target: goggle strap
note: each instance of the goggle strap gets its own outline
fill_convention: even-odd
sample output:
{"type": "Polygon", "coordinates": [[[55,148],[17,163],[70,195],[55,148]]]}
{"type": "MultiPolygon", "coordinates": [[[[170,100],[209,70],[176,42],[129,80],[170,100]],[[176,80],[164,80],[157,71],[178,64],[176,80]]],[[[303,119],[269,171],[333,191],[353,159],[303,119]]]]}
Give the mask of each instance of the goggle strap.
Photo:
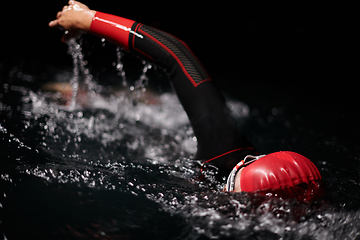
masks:
{"type": "Polygon", "coordinates": [[[236,174],[240,169],[253,162],[267,155],[261,155],[255,156],[251,155],[247,155],[244,159],[239,162],[232,170],[229,175],[227,179],[227,181],[225,189],[226,191],[230,191],[230,192],[234,191],[235,182],[235,178],[236,174]],[[248,160],[249,159],[251,160],[248,160]]]}

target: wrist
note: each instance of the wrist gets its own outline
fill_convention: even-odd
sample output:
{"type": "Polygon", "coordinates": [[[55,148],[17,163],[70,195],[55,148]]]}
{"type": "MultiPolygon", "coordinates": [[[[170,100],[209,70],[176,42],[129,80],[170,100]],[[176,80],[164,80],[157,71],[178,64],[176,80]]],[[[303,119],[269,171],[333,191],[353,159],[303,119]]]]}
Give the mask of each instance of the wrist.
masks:
{"type": "Polygon", "coordinates": [[[90,30],[91,25],[96,13],[96,11],[94,10],[87,10],[89,11],[85,11],[85,13],[81,21],[79,28],[80,29],[86,32],[89,32],[90,30]]]}

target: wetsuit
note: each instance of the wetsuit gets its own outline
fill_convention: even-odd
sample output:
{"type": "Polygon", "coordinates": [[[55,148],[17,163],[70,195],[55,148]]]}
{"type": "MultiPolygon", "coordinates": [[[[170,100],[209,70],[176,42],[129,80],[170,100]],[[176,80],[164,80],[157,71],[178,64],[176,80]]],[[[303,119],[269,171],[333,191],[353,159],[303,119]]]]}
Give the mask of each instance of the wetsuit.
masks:
{"type": "Polygon", "coordinates": [[[230,115],[229,110],[225,104],[225,100],[221,93],[215,86],[207,72],[185,43],[170,34],[134,21],[124,18],[100,12],[97,12],[91,24],[90,33],[103,37],[112,42],[122,47],[126,50],[152,62],[166,71],[181,103],[186,111],[198,142],[198,149],[195,159],[200,160],[205,164],[211,164],[219,168],[219,172],[220,176],[227,176],[236,164],[248,154],[257,154],[253,147],[239,131],[234,120],[230,115]]]}

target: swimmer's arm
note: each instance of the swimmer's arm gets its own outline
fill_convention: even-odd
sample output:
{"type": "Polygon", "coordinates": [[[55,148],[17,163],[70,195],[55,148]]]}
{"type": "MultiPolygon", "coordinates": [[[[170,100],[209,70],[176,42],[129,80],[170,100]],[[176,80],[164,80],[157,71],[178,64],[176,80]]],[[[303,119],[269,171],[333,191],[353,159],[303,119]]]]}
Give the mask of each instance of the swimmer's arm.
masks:
{"type": "Polygon", "coordinates": [[[57,19],[48,24],[52,27],[60,27],[69,31],[69,36],[62,37],[64,41],[82,31],[90,33],[104,38],[132,52],[152,61],[159,66],[163,68],[169,73],[169,77],[181,103],[187,113],[198,141],[198,151],[195,159],[211,161],[211,163],[227,174],[238,161],[234,162],[228,161],[218,158],[226,153],[231,153],[240,148],[248,148],[252,146],[250,145],[239,131],[234,120],[230,115],[223,96],[213,83],[208,75],[206,71],[184,42],[169,34],[161,31],[128,19],[104,13],[90,10],[87,6],[75,1],[70,1],[68,6],[64,7],[63,11],[58,13],[57,19]]]}

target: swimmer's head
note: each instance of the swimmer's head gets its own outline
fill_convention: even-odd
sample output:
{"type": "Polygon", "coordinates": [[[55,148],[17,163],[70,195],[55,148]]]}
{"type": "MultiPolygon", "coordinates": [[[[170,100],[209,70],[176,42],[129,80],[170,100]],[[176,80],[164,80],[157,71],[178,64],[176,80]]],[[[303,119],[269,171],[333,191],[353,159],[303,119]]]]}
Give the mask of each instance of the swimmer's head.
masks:
{"type": "Polygon", "coordinates": [[[287,198],[296,198],[307,201],[312,199],[317,196],[320,188],[321,180],[321,176],[315,165],[307,158],[299,154],[292,152],[285,151],[283,152],[276,152],[271,154],[258,156],[248,156],[235,167],[230,174],[225,188],[227,191],[238,192],[247,192],[272,193],[280,197],[287,198]]]}

